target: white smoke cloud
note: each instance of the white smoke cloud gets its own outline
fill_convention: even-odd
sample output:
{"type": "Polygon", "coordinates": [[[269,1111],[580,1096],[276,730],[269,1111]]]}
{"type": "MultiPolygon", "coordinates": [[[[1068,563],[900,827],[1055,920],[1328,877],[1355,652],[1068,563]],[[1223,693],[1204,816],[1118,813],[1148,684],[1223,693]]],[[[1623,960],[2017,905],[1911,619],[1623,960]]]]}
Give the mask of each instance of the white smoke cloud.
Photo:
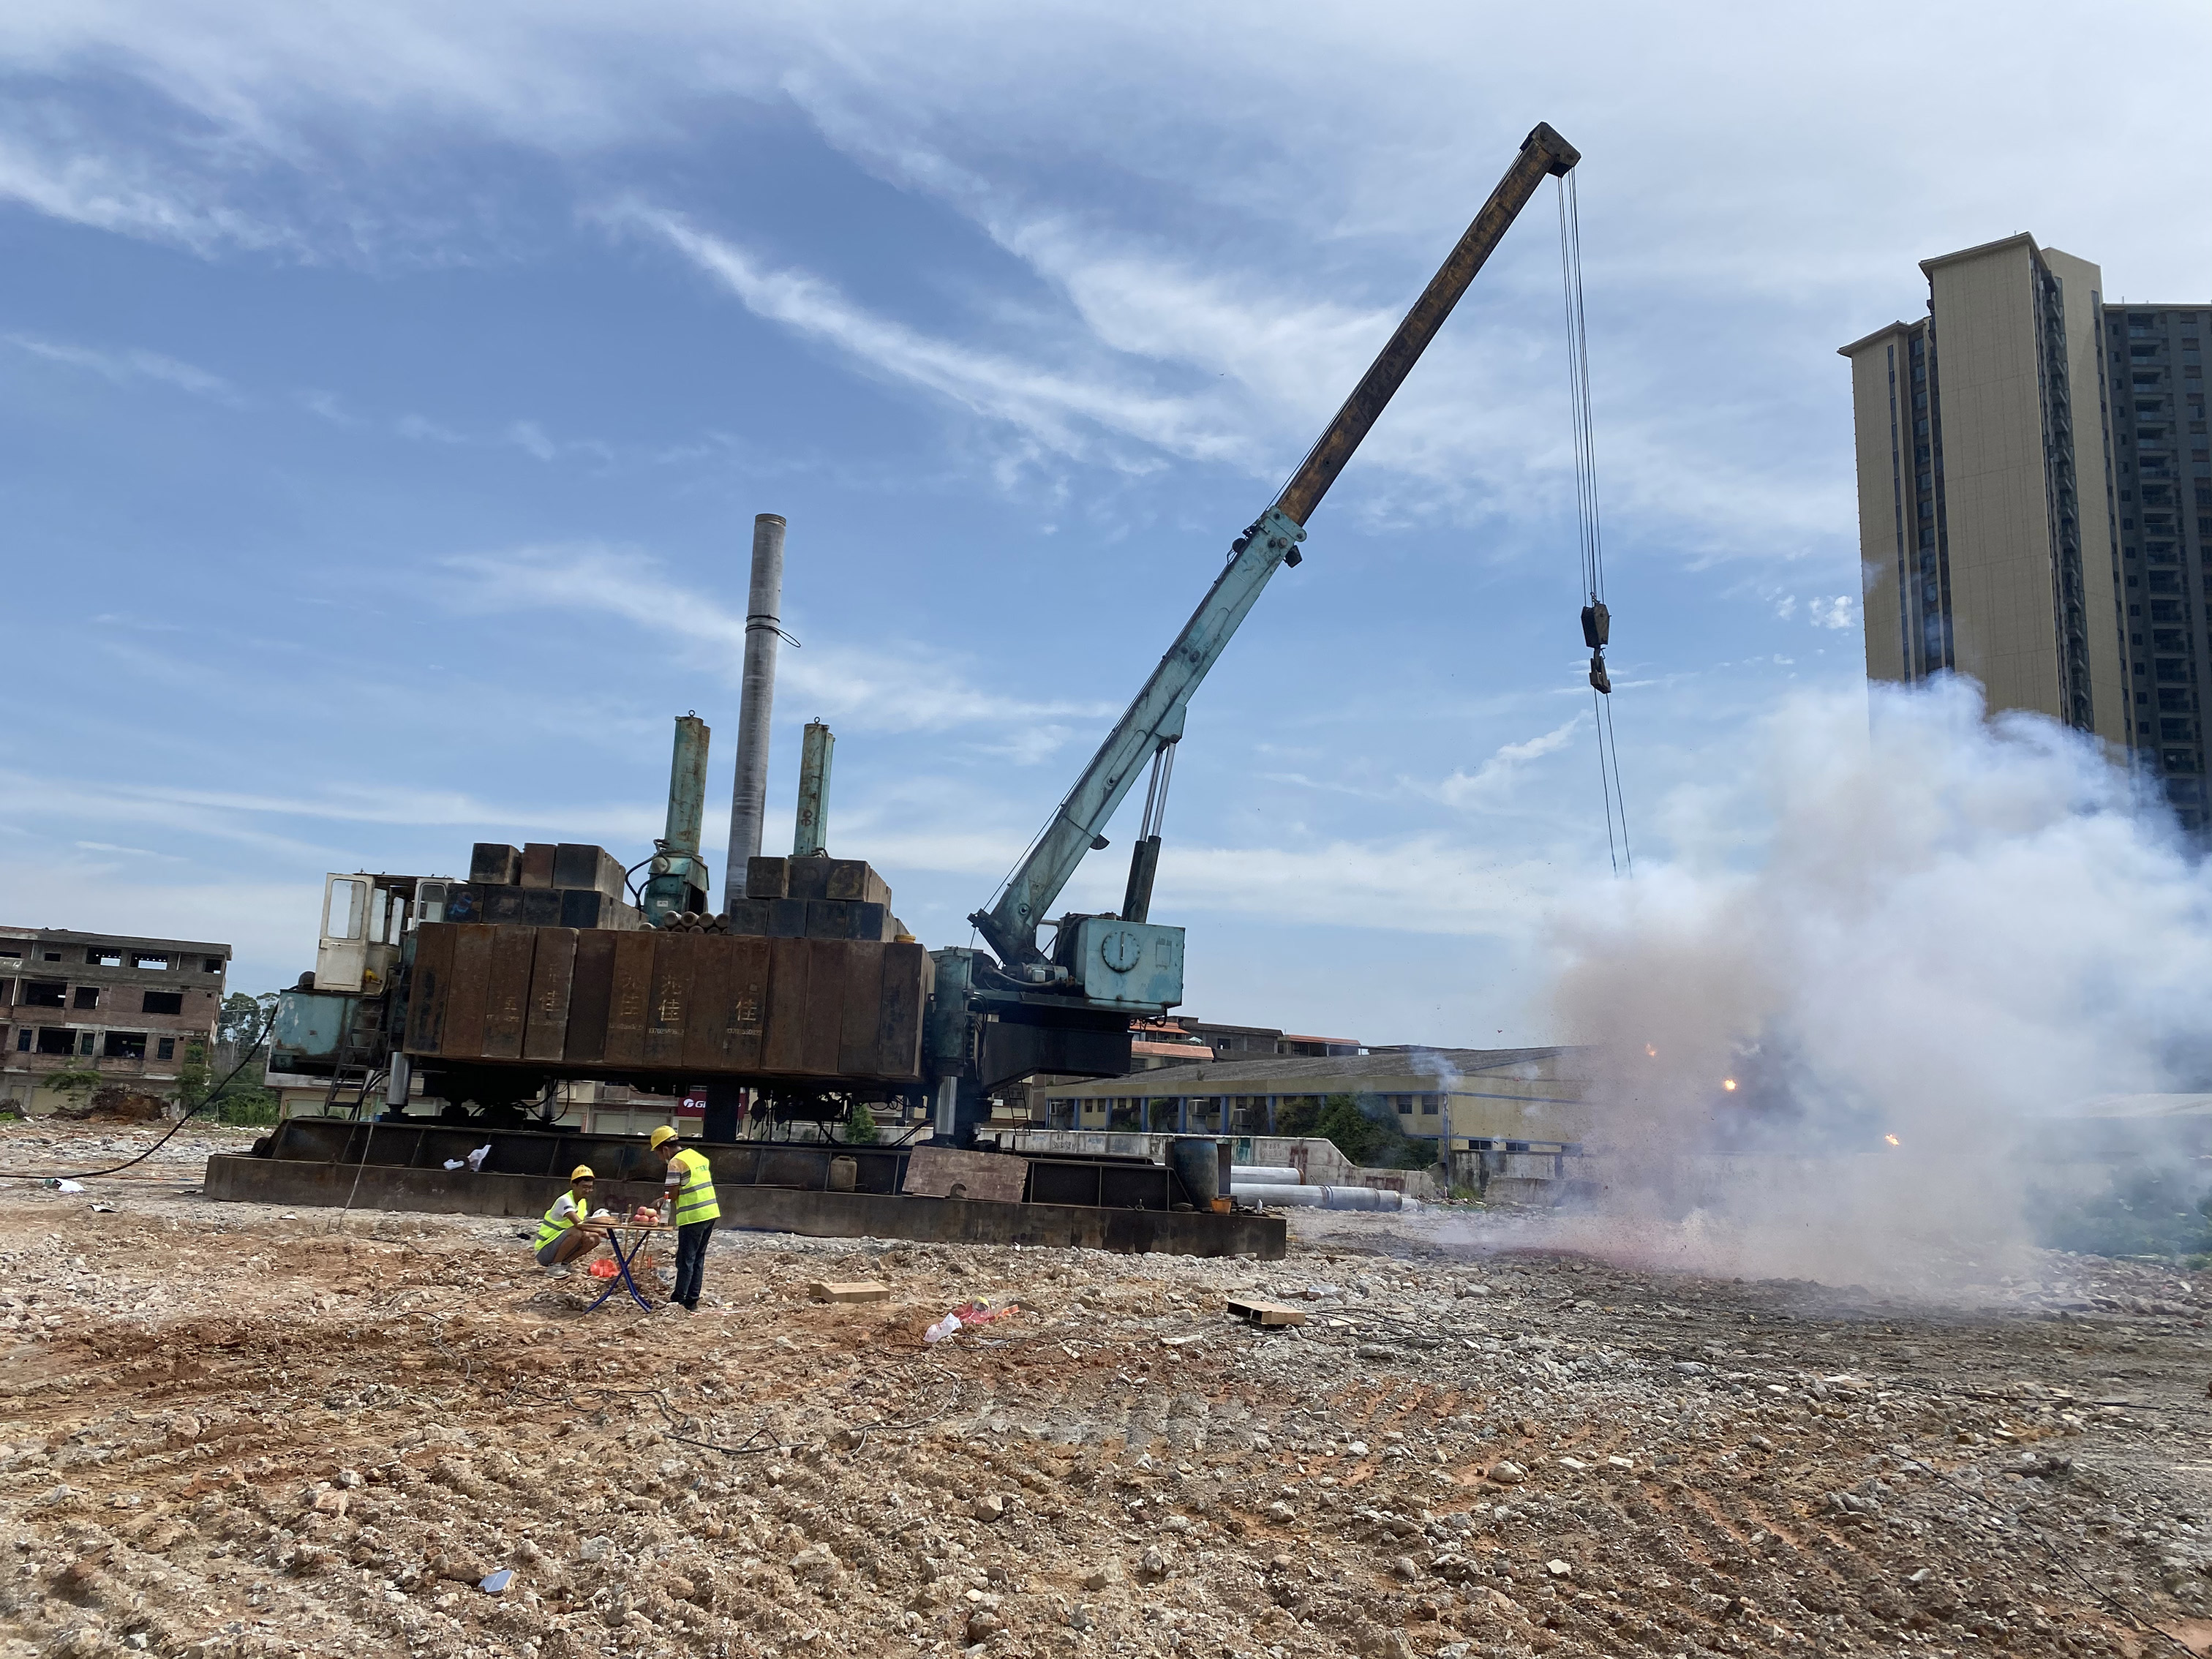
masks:
{"type": "Polygon", "coordinates": [[[1775,712],[1723,781],[1668,803],[1675,856],[1565,913],[1552,1006],[1569,1039],[1606,1045],[1594,1091],[1611,1182],[1596,1223],[1615,1246],[1658,1247],[1710,1269],[1896,1282],[1964,1270],[2027,1240],[2031,1164],[2019,1158],[2037,1127],[2099,1097],[2200,1086],[2212,1038],[2212,882],[2166,814],[2091,741],[2042,718],[2010,713],[1986,720],[1976,687],[1953,682],[1912,692],[1875,689],[1871,714],[1857,692],[1800,695],[1775,712]]]}

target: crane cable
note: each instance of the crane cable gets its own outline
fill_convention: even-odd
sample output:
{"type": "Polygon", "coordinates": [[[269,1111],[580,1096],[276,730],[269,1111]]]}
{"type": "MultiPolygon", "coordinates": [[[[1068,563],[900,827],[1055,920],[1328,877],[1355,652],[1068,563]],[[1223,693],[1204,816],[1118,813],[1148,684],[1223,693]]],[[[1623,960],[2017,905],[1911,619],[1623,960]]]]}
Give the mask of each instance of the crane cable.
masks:
{"type": "Polygon", "coordinates": [[[1609,854],[1615,874],[1633,872],[1611,705],[1612,687],[1603,653],[1609,637],[1609,612],[1606,605],[1601,520],[1597,496],[1576,174],[1571,169],[1557,179],[1564,303],[1565,311],[1581,579],[1585,598],[1581,617],[1585,645],[1591,652],[1589,672],[1609,854]]]}

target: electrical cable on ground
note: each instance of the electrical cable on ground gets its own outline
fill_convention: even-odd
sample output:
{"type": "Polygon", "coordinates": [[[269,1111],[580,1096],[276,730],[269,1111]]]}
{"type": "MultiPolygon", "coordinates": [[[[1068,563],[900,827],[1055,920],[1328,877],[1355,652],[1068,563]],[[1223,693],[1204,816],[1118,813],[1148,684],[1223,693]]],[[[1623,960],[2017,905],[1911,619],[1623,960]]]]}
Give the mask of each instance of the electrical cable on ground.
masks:
{"type": "Polygon", "coordinates": [[[1571,171],[1557,180],[1575,471],[1577,532],[1584,603],[1581,616],[1585,645],[1592,652],[1589,672],[1609,854],[1615,873],[1633,873],[1611,702],[1612,687],[1603,653],[1609,639],[1609,611],[1606,603],[1601,517],[1596,484],[1585,310],[1582,277],[1577,174],[1571,171]]]}
{"type": "Polygon", "coordinates": [[[230,1083],[237,1078],[272,1032],[276,1012],[272,1007],[254,1041],[237,1063],[199,1103],[189,1109],[151,1147],[124,1163],[104,1170],[58,1176],[52,1179],[82,1180],[112,1175],[149,1158],[179,1131],[191,1118],[220,1102],[230,1083]]]}

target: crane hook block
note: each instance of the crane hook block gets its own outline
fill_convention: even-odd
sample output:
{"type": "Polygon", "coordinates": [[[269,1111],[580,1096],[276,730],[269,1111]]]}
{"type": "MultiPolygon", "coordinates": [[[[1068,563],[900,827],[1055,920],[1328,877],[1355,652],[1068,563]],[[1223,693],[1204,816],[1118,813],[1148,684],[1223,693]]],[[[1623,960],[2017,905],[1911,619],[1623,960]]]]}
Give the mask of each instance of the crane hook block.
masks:
{"type": "Polygon", "coordinates": [[[1586,647],[1595,651],[1601,650],[1609,641],[1609,612],[1603,602],[1598,601],[1582,608],[1581,621],[1586,647]]]}
{"type": "Polygon", "coordinates": [[[1589,673],[1589,684],[1599,693],[1609,696],[1612,689],[1606,665],[1601,650],[1593,650],[1589,673]]]}

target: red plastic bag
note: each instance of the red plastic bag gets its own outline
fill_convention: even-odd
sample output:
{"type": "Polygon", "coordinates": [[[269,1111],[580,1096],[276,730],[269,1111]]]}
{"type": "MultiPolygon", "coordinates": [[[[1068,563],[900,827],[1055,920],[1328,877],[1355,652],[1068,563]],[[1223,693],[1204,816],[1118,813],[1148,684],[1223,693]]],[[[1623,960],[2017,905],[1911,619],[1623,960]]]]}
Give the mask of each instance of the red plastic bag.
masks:
{"type": "Polygon", "coordinates": [[[599,1279],[611,1279],[617,1276],[619,1271],[617,1265],[611,1259],[601,1258],[592,1262],[586,1271],[590,1276],[599,1279]]]}

